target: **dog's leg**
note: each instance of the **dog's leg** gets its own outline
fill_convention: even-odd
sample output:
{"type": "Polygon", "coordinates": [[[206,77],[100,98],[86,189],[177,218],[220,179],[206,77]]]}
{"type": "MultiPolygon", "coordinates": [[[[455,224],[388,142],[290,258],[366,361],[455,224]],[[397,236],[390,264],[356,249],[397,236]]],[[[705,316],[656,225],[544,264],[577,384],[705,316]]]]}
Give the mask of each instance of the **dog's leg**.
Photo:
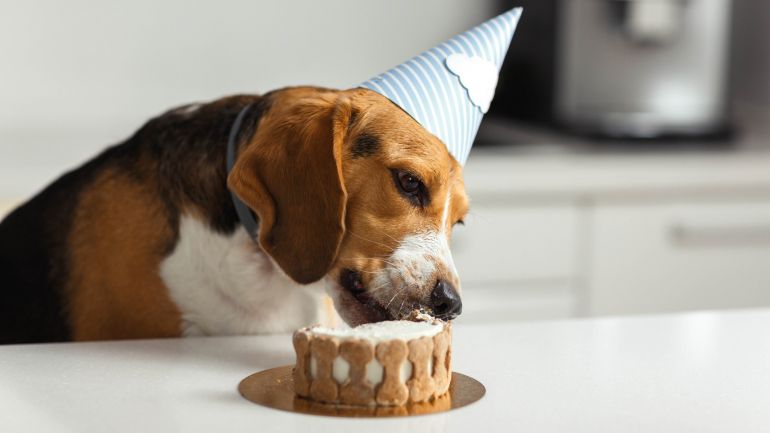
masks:
{"type": "Polygon", "coordinates": [[[153,186],[152,179],[138,180],[111,167],[103,171],[88,188],[81,193],[68,242],[70,278],[68,286],[70,293],[70,316],[74,340],[172,337],[181,335],[181,320],[179,311],[169,297],[167,289],[159,275],[160,261],[173,246],[176,234],[169,222],[169,212],[153,186]]]}

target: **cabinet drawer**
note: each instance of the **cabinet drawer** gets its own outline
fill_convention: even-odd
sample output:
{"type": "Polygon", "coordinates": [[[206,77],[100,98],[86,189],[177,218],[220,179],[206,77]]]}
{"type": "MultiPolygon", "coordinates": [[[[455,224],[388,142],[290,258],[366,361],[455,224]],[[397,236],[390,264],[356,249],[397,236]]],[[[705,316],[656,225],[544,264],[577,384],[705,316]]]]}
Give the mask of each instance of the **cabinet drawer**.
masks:
{"type": "Polygon", "coordinates": [[[558,319],[572,317],[575,312],[575,291],[569,282],[552,281],[540,285],[536,284],[493,286],[475,286],[463,291],[463,311],[457,321],[464,324],[493,323],[527,320],[558,319]]]}
{"type": "Polygon", "coordinates": [[[669,205],[600,205],[596,207],[592,226],[589,286],[588,313],[600,314],[649,313],[682,310],[770,306],[770,199],[766,201],[697,203],[669,205]]]}
{"type": "Polygon", "coordinates": [[[456,227],[453,234],[452,252],[464,288],[489,283],[497,285],[510,282],[563,279],[575,276],[578,228],[577,209],[571,205],[534,207],[512,206],[508,207],[473,203],[470,215],[466,219],[466,225],[456,227]]]}

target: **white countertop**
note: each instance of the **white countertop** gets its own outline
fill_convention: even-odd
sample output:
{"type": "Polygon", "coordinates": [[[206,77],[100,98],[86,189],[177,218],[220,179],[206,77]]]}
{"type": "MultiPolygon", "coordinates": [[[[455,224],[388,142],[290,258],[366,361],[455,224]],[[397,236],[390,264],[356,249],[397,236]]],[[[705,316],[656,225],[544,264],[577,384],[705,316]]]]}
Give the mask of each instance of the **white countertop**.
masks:
{"type": "Polygon", "coordinates": [[[487,395],[475,404],[449,413],[394,419],[343,419],[290,414],[254,405],[239,397],[237,383],[252,372],[294,362],[288,335],[15,346],[0,346],[0,431],[70,432],[224,431],[319,432],[492,432],[730,432],[770,432],[770,310],[710,312],[648,317],[594,319],[500,325],[459,325],[455,327],[454,356],[456,370],[477,378],[487,386],[487,395]]]}

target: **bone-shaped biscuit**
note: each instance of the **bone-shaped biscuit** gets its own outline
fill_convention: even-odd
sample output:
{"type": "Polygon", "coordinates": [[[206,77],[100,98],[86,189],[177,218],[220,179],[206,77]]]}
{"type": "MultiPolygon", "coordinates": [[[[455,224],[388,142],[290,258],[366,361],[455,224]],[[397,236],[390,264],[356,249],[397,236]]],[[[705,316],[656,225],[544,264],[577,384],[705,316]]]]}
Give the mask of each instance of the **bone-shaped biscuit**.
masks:
{"type": "Polygon", "coordinates": [[[434,371],[433,375],[433,379],[435,383],[435,391],[434,396],[439,397],[448,391],[451,378],[451,372],[449,362],[450,361],[449,354],[450,341],[451,337],[450,330],[447,326],[447,328],[433,337],[434,346],[433,351],[434,364],[433,367],[434,371]]]}
{"type": "Polygon", "coordinates": [[[383,365],[384,371],[383,381],[378,387],[376,395],[376,403],[383,405],[402,405],[406,403],[409,397],[409,391],[406,385],[400,381],[400,372],[402,363],[406,361],[408,349],[407,345],[404,341],[396,339],[379,343],[376,348],[376,356],[379,362],[383,365]]]}
{"type": "Polygon", "coordinates": [[[428,400],[433,396],[434,388],[434,382],[430,368],[430,362],[433,355],[433,339],[429,337],[422,337],[422,338],[410,340],[408,344],[409,353],[408,358],[412,363],[413,368],[412,373],[412,378],[407,381],[407,385],[409,389],[410,401],[415,402],[420,402],[428,400]]]}
{"type": "Polygon", "coordinates": [[[316,370],[315,375],[310,386],[310,395],[312,399],[325,402],[335,402],[338,397],[338,385],[332,376],[333,362],[338,353],[338,342],[336,338],[322,337],[315,337],[310,344],[311,353],[316,362],[316,370]]]}
{"type": "Polygon", "coordinates": [[[349,379],[340,387],[339,398],[342,403],[354,405],[369,405],[374,403],[374,387],[368,380],[366,376],[366,371],[367,365],[374,357],[374,348],[372,344],[365,340],[348,340],[341,343],[339,349],[340,356],[349,363],[349,379]]]}
{"type": "Polygon", "coordinates": [[[303,332],[295,332],[293,336],[293,343],[296,354],[296,364],[293,370],[294,387],[297,394],[304,397],[308,397],[310,392],[310,385],[311,381],[309,368],[310,356],[310,340],[307,334],[303,332]]]}

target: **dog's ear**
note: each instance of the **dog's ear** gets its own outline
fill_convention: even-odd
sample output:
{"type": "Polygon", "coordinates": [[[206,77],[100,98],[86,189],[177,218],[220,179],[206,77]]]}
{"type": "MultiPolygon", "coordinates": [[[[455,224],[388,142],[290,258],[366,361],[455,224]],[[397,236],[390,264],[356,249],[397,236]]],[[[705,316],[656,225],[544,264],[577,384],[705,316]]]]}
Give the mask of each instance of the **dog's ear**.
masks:
{"type": "Polygon", "coordinates": [[[261,120],[254,136],[242,149],[228,177],[228,187],[259,216],[258,242],[290,278],[303,285],[319,280],[326,274],[336,259],[345,228],[346,195],[341,164],[342,144],[346,137],[352,109],[346,98],[333,92],[277,96],[261,120]]]}

